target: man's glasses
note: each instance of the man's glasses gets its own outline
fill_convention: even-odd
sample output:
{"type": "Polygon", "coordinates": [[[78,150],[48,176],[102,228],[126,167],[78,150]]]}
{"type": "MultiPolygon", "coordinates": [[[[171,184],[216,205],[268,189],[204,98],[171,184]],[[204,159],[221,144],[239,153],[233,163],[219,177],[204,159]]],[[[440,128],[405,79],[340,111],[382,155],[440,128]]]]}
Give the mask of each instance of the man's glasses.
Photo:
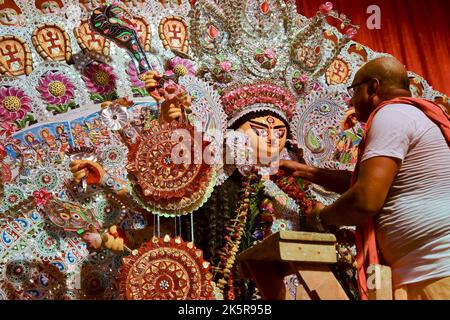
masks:
{"type": "Polygon", "coordinates": [[[347,87],[347,90],[350,97],[353,97],[356,92],[356,88],[365,83],[370,82],[368,81],[373,80],[370,78],[368,79],[367,79],[352,85],[352,86],[347,87]]]}

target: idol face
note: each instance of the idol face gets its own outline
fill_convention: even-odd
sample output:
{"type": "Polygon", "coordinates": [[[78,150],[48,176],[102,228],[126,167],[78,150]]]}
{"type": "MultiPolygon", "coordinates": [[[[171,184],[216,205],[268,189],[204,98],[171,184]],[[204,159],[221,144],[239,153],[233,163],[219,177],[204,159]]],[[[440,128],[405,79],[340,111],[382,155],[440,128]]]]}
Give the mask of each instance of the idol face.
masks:
{"type": "Polygon", "coordinates": [[[45,14],[59,14],[61,13],[61,9],[57,2],[55,1],[46,1],[42,3],[40,10],[45,14]]]}
{"type": "Polygon", "coordinates": [[[101,1],[97,0],[79,0],[80,3],[86,10],[91,11],[92,11],[97,8],[101,6],[101,1]]]}
{"type": "Polygon", "coordinates": [[[284,148],[287,140],[287,133],[288,135],[286,124],[280,119],[272,115],[268,115],[266,116],[256,117],[249,120],[240,126],[238,130],[249,136],[250,143],[252,148],[257,154],[258,163],[267,165],[279,159],[279,155],[284,148]]]}
{"type": "Polygon", "coordinates": [[[18,25],[20,21],[19,18],[19,13],[15,10],[12,8],[6,8],[1,10],[0,11],[0,24],[8,26],[14,26],[18,25]]]}

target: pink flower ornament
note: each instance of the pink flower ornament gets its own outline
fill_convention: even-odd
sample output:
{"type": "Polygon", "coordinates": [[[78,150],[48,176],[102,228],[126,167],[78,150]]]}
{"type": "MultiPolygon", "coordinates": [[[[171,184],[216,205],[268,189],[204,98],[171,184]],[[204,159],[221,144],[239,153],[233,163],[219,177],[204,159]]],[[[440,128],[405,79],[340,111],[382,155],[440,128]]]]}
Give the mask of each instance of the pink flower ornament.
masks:
{"type": "Polygon", "coordinates": [[[228,61],[224,61],[220,62],[219,66],[221,69],[222,70],[226,72],[230,72],[232,68],[232,64],[228,61]]]}
{"type": "Polygon", "coordinates": [[[270,59],[274,59],[276,56],[276,52],[272,49],[265,49],[264,52],[265,56],[270,59]]]}
{"type": "Polygon", "coordinates": [[[112,92],[116,89],[116,84],[117,76],[113,72],[112,68],[106,64],[92,63],[85,68],[83,77],[89,90],[94,93],[105,94],[112,92]]]}
{"type": "Polygon", "coordinates": [[[326,2],[326,3],[321,5],[319,8],[319,10],[322,14],[327,15],[330,13],[333,8],[333,4],[330,2],[326,2]]]}
{"type": "Polygon", "coordinates": [[[75,87],[68,77],[62,74],[53,72],[49,72],[42,77],[39,81],[39,85],[35,88],[41,93],[41,97],[49,104],[54,105],[68,104],[74,97],[74,91],[75,87]]]}
{"type": "Polygon", "coordinates": [[[26,115],[31,109],[30,105],[32,100],[26,95],[24,91],[18,88],[14,87],[2,87],[0,90],[0,120],[5,121],[14,121],[18,120],[23,119],[26,115]]]}

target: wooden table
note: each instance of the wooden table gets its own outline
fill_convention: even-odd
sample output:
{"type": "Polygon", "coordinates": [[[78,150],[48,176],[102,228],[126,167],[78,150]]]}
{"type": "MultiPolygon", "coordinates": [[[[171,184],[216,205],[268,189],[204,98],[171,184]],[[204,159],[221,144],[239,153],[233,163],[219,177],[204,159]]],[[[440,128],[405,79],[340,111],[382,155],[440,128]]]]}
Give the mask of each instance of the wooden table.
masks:
{"type": "Polygon", "coordinates": [[[329,267],[337,262],[336,249],[336,237],[332,234],[325,234],[305,232],[282,231],[272,235],[258,244],[242,252],[237,258],[243,277],[255,280],[263,298],[269,300],[289,300],[290,297],[286,290],[283,280],[286,275],[297,274],[300,284],[297,290],[296,300],[348,300],[348,297],[329,267]]]}

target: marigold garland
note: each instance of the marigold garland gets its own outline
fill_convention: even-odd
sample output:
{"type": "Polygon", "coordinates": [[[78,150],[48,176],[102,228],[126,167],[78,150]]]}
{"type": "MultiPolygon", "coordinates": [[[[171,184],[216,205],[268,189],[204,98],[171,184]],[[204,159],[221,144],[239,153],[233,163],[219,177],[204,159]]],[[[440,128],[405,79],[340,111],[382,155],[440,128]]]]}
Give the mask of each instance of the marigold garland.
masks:
{"type": "Polygon", "coordinates": [[[243,182],[243,189],[241,193],[241,199],[238,204],[237,209],[237,214],[235,218],[231,219],[229,224],[226,228],[228,233],[224,238],[226,242],[225,246],[219,253],[220,260],[216,269],[216,272],[220,274],[217,283],[218,288],[224,293],[224,297],[230,300],[234,300],[235,296],[233,282],[233,272],[235,264],[236,256],[239,251],[246,229],[247,221],[250,209],[250,195],[255,191],[254,184],[255,181],[259,181],[259,176],[255,173],[250,173],[245,179],[247,180],[243,182]]]}

